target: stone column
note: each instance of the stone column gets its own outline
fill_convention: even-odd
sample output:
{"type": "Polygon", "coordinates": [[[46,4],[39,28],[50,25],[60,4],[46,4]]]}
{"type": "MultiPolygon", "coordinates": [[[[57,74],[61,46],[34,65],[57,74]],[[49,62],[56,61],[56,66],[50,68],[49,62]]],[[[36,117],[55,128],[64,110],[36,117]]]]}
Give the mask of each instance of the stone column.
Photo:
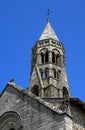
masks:
{"type": "Polygon", "coordinates": [[[53,52],[49,51],[49,62],[53,63],[52,62],[52,53],[53,52]]]}
{"type": "Polygon", "coordinates": [[[37,57],[37,64],[41,64],[41,56],[38,52],[37,57]]]}

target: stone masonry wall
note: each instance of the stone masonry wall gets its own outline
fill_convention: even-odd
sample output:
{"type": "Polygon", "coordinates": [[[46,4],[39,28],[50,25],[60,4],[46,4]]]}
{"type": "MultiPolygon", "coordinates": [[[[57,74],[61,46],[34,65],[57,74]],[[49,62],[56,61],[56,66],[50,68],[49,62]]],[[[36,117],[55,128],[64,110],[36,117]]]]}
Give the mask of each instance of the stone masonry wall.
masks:
{"type": "Polygon", "coordinates": [[[61,115],[52,110],[40,103],[36,100],[35,100],[31,97],[29,95],[25,95],[27,94],[21,92],[15,88],[14,88],[10,86],[8,87],[7,87],[5,91],[2,95],[0,99],[0,116],[6,112],[9,111],[14,111],[18,113],[21,117],[23,129],[21,130],[29,130],[27,129],[32,130],[66,130],[65,128],[64,115],[61,115]]]}

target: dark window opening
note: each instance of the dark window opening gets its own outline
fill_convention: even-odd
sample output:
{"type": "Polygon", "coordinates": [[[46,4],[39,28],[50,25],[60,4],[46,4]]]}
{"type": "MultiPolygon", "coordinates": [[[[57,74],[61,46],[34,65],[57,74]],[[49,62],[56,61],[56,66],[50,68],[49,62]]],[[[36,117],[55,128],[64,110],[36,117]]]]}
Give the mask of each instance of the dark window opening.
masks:
{"type": "Polygon", "coordinates": [[[45,56],[45,63],[49,62],[48,61],[48,51],[46,51],[45,56]]]}
{"type": "Polygon", "coordinates": [[[34,95],[39,96],[39,88],[36,84],[32,89],[31,91],[34,95]]]}
{"type": "Polygon", "coordinates": [[[55,63],[55,54],[56,53],[52,52],[52,62],[55,63]]]}
{"type": "Polygon", "coordinates": [[[10,128],[12,129],[8,129],[11,130],[16,130],[14,128],[10,128]]]}
{"type": "Polygon", "coordinates": [[[44,55],[45,54],[41,53],[41,62],[44,63],[44,55]]]}
{"type": "Polygon", "coordinates": [[[64,98],[69,96],[69,95],[68,91],[66,87],[63,87],[63,96],[64,98]]]}

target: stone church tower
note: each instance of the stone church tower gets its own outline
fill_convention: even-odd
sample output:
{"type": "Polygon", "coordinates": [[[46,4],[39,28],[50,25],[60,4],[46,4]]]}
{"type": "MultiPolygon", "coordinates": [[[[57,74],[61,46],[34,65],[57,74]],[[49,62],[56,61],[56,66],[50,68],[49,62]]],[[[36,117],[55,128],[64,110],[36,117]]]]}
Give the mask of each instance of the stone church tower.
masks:
{"type": "Polygon", "coordinates": [[[41,98],[45,97],[49,97],[63,98],[65,96],[71,97],[68,81],[66,71],[65,55],[65,51],[63,45],[59,40],[52,27],[51,26],[50,21],[48,20],[44,30],[41,35],[39,39],[35,45],[34,46],[32,50],[32,58],[31,75],[30,86],[29,91],[30,91],[37,96],[41,97],[41,98]]]}
{"type": "Polygon", "coordinates": [[[78,98],[75,98],[71,96],[71,94],[68,81],[66,72],[65,51],[63,45],[58,38],[53,29],[50,23],[49,18],[44,29],[39,39],[34,46],[32,50],[31,72],[30,75],[30,85],[27,90],[22,89],[22,88],[15,84],[13,79],[10,80],[3,91],[0,95],[0,130],[85,130],[85,103],[78,98]]]}

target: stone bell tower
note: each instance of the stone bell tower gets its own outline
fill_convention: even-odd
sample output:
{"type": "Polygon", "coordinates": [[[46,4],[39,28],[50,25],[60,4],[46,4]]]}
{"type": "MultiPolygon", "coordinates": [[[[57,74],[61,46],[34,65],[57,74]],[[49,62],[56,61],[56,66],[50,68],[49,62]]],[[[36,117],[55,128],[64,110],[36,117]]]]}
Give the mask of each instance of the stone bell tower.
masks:
{"type": "Polygon", "coordinates": [[[65,96],[71,97],[69,88],[67,76],[65,66],[66,68],[65,57],[65,51],[63,45],[59,40],[52,27],[50,23],[50,22],[49,18],[48,20],[44,29],[44,30],[41,35],[39,39],[36,43],[32,49],[32,56],[31,69],[30,86],[28,89],[28,90],[37,96],[42,97],[40,98],[46,97],[53,98],[51,97],[62,98],[65,96]]]}

